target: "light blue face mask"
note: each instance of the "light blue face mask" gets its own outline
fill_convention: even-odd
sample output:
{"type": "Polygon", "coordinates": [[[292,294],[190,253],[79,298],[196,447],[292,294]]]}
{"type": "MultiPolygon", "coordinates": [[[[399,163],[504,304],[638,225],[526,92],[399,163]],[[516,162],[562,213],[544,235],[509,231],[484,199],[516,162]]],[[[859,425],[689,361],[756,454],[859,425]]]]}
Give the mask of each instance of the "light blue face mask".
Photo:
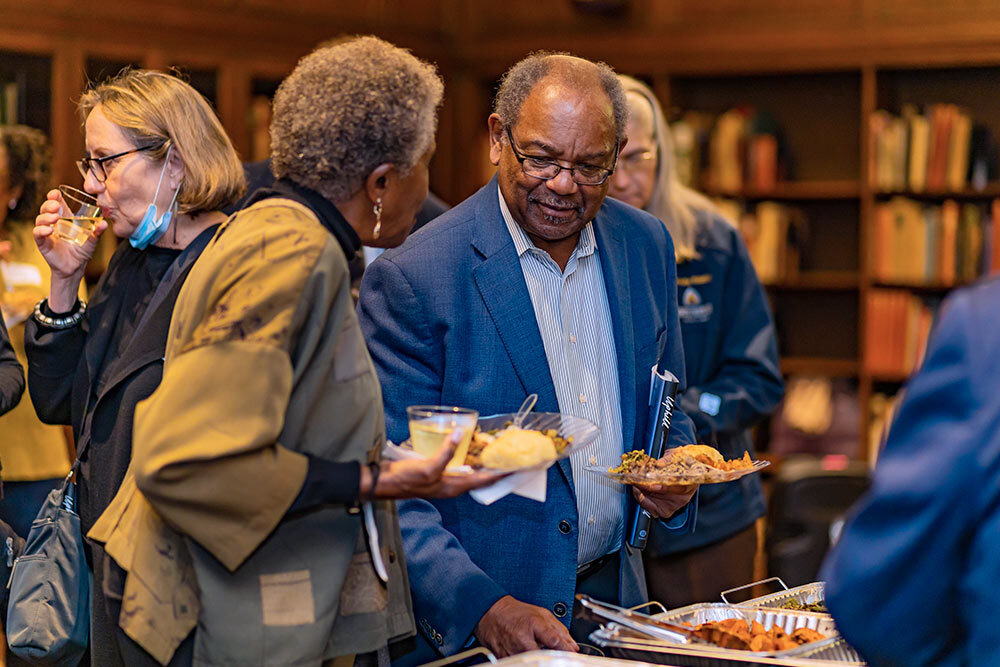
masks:
{"type": "Polygon", "coordinates": [[[157,219],[157,209],[155,204],[172,148],[172,144],[168,149],[154,195],[153,202],[149,206],[140,223],[130,236],[129,241],[134,248],[143,250],[151,244],[156,242],[166,231],[172,218],[174,205],[179,192],[180,184],[175,192],[170,204],[162,215],[157,219]]]}

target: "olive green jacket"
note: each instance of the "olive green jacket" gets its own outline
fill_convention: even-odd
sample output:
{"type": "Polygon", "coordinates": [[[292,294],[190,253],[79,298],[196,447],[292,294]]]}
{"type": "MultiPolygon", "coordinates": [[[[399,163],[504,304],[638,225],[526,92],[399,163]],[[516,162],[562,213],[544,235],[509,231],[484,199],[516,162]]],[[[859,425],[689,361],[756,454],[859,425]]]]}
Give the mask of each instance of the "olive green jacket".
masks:
{"type": "Polygon", "coordinates": [[[385,436],[380,387],[355,315],[344,251],[309,208],[289,199],[273,198],[256,203],[224,224],[189,274],[174,308],[161,386],[136,409],[132,465],[117,496],[90,533],[128,573],[119,625],[164,665],[195,625],[195,665],[316,665],[337,656],[370,651],[415,631],[394,503],[376,503],[382,556],[390,574],[387,586],[376,575],[360,517],[344,506],[328,506],[290,518],[285,516],[303,485],[307,468],[306,453],[336,461],[365,461],[377,457],[385,436]]]}

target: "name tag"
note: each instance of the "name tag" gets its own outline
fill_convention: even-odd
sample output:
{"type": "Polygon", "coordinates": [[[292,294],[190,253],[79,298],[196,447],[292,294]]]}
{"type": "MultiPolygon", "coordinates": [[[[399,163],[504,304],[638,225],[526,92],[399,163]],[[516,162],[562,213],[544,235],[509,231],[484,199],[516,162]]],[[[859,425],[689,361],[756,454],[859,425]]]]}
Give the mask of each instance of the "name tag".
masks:
{"type": "Polygon", "coordinates": [[[2,274],[3,280],[9,290],[16,286],[28,285],[31,286],[42,286],[42,276],[39,270],[36,266],[29,264],[4,261],[0,263],[0,274],[2,274]]]}
{"type": "Polygon", "coordinates": [[[705,392],[700,396],[699,403],[699,407],[700,411],[711,416],[716,416],[718,413],[721,406],[721,398],[717,395],[705,392]]]}

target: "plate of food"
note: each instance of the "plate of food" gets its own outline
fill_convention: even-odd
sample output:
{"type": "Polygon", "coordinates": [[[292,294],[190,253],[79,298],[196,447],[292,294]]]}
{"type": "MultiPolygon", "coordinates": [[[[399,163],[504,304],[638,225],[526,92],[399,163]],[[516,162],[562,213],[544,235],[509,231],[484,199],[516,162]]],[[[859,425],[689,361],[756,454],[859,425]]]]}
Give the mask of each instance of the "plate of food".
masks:
{"type": "Polygon", "coordinates": [[[769,465],[769,461],[753,461],[747,451],[741,459],[726,460],[715,448],[705,445],[688,445],[667,450],[661,459],[653,459],[641,451],[632,451],[622,455],[621,465],[609,469],[601,466],[585,466],[586,470],[624,484],[665,484],[669,485],[692,484],[708,484],[729,482],[759,471],[769,465]]]}
{"type": "MultiPolygon", "coordinates": [[[[509,413],[480,417],[461,465],[449,464],[448,471],[455,473],[482,471],[502,473],[544,469],[556,461],[564,458],[592,444],[600,433],[599,427],[586,419],[557,413],[535,412],[526,414],[519,428],[513,426],[514,413],[509,413]]],[[[408,439],[399,445],[388,443],[384,451],[388,458],[423,458],[422,454],[415,452],[408,439]]]]}

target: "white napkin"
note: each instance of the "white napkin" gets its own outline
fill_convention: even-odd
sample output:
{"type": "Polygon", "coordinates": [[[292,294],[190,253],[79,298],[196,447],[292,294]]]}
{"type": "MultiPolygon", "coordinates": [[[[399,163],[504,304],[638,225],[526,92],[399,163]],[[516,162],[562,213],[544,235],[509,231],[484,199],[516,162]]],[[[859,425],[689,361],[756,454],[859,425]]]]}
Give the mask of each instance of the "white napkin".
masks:
{"type": "Polygon", "coordinates": [[[481,504],[488,505],[511,493],[539,502],[544,502],[546,498],[547,484],[547,469],[530,470],[513,474],[500,480],[492,485],[468,492],[472,498],[481,504]]]}
{"type": "MultiPolygon", "coordinates": [[[[529,470],[512,474],[491,485],[469,492],[470,496],[480,504],[489,505],[512,493],[539,502],[544,502],[546,498],[547,486],[547,468],[529,470]]],[[[388,460],[418,459],[425,458],[409,449],[404,448],[387,441],[383,449],[383,457],[388,460]]],[[[451,469],[455,472],[466,472],[472,470],[467,465],[451,469]]]]}

